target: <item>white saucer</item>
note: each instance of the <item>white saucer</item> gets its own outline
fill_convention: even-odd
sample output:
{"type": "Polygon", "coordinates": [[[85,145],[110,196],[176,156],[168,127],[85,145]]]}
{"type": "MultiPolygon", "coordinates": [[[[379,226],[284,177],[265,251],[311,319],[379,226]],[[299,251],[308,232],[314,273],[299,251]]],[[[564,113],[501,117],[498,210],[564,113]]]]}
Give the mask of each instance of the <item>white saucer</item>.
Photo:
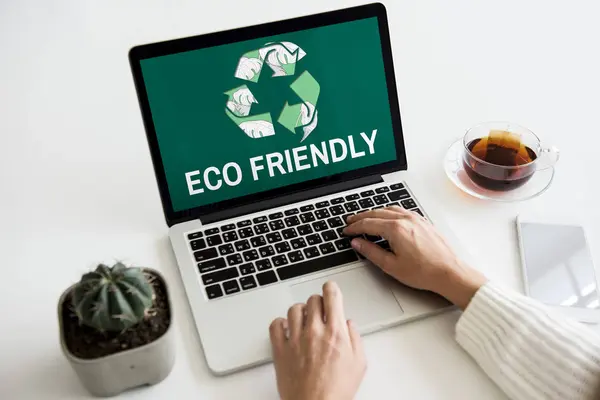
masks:
{"type": "Polygon", "coordinates": [[[445,172],[451,181],[460,189],[466,193],[477,198],[488,200],[503,202],[511,202],[522,201],[534,198],[540,195],[549,188],[553,180],[555,171],[553,167],[537,171],[533,175],[527,183],[520,187],[510,191],[494,191],[486,189],[472,182],[465,172],[462,161],[462,152],[464,148],[462,142],[462,138],[452,144],[445,155],[443,163],[445,172]]]}

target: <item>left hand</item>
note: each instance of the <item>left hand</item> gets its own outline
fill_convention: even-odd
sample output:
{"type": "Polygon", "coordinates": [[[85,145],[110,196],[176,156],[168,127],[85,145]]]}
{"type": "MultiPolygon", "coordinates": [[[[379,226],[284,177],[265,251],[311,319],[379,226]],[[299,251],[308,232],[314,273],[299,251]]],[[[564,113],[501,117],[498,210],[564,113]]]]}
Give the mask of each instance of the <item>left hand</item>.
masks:
{"type": "Polygon", "coordinates": [[[309,298],[306,304],[296,304],[288,310],[288,319],[279,318],[273,321],[270,327],[270,336],[279,394],[282,400],[349,400],[354,398],[366,370],[366,360],[360,336],[350,322],[345,320],[341,291],[335,283],[327,282],[323,287],[323,296],[314,295],[309,298]]]}

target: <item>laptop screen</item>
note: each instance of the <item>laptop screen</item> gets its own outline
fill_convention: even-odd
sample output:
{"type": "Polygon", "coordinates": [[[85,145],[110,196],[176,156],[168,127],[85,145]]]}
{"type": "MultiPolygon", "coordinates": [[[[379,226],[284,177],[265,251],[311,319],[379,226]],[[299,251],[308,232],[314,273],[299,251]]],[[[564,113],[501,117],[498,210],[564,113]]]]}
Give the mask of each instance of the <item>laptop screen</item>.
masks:
{"type": "Polygon", "coordinates": [[[173,210],[182,211],[396,160],[397,155],[377,16],[330,25],[145,59],[139,61],[173,210]]]}

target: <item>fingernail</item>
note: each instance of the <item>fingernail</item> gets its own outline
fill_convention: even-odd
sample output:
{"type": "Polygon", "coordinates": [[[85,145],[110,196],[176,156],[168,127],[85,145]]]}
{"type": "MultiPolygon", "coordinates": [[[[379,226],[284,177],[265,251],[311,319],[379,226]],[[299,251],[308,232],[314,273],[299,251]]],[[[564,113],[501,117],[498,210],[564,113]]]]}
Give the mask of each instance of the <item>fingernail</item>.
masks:
{"type": "Polygon", "coordinates": [[[356,250],[359,251],[360,251],[361,247],[361,244],[359,240],[357,239],[353,239],[351,242],[352,247],[356,250]]]}

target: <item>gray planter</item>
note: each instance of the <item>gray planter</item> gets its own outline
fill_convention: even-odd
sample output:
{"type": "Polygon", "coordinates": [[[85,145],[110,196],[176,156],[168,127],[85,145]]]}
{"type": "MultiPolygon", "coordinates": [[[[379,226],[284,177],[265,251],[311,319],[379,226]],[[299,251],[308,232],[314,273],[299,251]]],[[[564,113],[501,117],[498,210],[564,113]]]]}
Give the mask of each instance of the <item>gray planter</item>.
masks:
{"type": "Polygon", "coordinates": [[[60,328],[60,339],[62,351],[77,374],[83,385],[92,395],[103,397],[114,396],[128,389],[140,386],[157,384],[168,376],[173,366],[175,358],[175,352],[173,340],[173,312],[168,285],[160,273],[152,269],[144,269],[159,278],[165,286],[171,315],[171,322],[165,333],[155,341],[146,345],[95,359],[82,359],[75,356],[69,351],[64,340],[64,329],[62,317],[62,306],[65,298],[73,288],[73,285],[63,293],[58,304],[58,316],[60,328]]]}

